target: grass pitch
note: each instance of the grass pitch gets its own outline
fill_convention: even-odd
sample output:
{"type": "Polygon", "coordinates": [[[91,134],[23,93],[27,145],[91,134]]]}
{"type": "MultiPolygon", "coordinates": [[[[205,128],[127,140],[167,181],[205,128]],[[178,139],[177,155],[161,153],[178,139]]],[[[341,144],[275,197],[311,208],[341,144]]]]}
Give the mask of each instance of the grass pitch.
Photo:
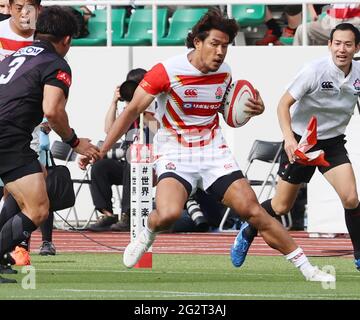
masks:
{"type": "Polygon", "coordinates": [[[291,300],[360,299],[360,272],[356,271],[352,259],[339,257],[333,258],[311,258],[311,261],[321,267],[325,265],[335,268],[337,280],[335,286],[320,283],[306,282],[300,272],[282,257],[269,257],[249,256],[242,268],[233,268],[228,256],[154,254],[153,259],[153,269],[136,269],[128,270],[122,264],[122,256],[118,254],[76,254],[60,254],[54,257],[43,257],[33,254],[32,261],[35,272],[35,283],[29,282],[21,268],[15,268],[20,272],[16,275],[1,275],[4,277],[17,279],[18,284],[0,284],[0,299],[74,299],[78,300],[85,299],[179,300],[291,300]],[[35,289],[23,289],[24,282],[26,287],[35,284],[35,289]]]}

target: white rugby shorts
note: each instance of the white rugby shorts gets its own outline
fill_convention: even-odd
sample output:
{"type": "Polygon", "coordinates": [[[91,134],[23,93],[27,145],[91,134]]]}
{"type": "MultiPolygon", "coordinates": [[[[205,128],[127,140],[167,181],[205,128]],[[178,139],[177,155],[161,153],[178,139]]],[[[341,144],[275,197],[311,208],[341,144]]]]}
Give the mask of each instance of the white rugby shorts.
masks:
{"type": "Polygon", "coordinates": [[[204,147],[196,147],[190,148],[184,147],[179,144],[176,146],[172,145],[172,148],[163,148],[158,145],[158,157],[154,164],[157,176],[159,177],[163,174],[168,173],[172,173],[177,175],[184,179],[191,184],[193,194],[198,187],[207,190],[217,179],[240,169],[236,161],[229,148],[225,143],[224,139],[219,140],[224,143],[213,143],[204,147]]]}

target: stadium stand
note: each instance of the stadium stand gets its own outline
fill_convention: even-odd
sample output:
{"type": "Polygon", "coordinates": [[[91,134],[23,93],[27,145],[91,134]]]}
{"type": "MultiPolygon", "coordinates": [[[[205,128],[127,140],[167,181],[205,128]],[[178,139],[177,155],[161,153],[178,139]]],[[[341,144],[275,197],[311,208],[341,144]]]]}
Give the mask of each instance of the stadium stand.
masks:
{"type": "MultiPolygon", "coordinates": [[[[107,37],[106,33],[107,25],[107,21],[106,10],[94,10],[94,16],[89,19],[88,25],[89,35],[83,38],[73,39],[72,44],[74,46],[105,46],[107,37]]],[[[112,42],[114,46],[117,40],[123,37],[125,29],[125,20],[126,10],[122,8],[118,9],[112,9],[112,42]]]]}
{"type": "Polygon", "coordinates": [[[206,11],[207,13],[208,8],[178,8],[174,13],[170,20],[169,32],[167,36],[162,38],[158,39],[158,46],[165,46],[184,45],[188,33],[192,27],[201,17],[206,11]]]}
{"type": "Polygon", "coordinates": [[[264,23],[265,17],[265,5],[233,5],[232,8],[232,15],[234,19],[238,22],[241,27],[254,27],[264,23]]]}
{"type": "MultiPolygon", "coordinates": [[[[123,38],[113,39],[113,45],[134,46],[151,45],[152,39],[152,9],[148,9],[138,9],[134,11],[130,17],[129,22],[128,30],[123,38]]],[[[167,24],[168,12],[168,8],[157,8],[157,35],[159,39],[165,35],[167,24]]]]}

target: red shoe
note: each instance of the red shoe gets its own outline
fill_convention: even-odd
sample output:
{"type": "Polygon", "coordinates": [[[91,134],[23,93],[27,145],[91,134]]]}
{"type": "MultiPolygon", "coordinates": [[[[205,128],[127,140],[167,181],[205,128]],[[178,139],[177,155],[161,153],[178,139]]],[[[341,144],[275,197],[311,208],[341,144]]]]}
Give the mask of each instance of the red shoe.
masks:
{"type": "Polygon", "coordinates": [[[260,46],[261,45],[263,46],[271,44],[277,45],[280,42],[278,37],[272,34],[272,30],[269,29],[266,33],[263,39],[261,39],[255,42],[255,44],[260,46]]]}
{"type": "Polygon", "coordinates": [[[12,257],[15,261],[15,265],[18,266],[22,266],[31,265],[30,256],[29,252],[24,248],[19,246],[18,245],[12,253],[11,251],[11,255],[12,257]]]}

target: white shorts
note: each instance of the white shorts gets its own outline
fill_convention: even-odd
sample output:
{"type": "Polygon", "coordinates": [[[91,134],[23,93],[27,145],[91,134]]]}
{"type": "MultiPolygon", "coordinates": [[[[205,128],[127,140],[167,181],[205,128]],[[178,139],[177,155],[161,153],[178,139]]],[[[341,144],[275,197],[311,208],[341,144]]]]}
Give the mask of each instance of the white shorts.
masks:
{"type": "Polygon", "coordinates": [[[181,177],[189,183],[192,189],[191,194],[195,192],[198,187],[204,190],[206,190],[218,179],[235,171],[239,171],[240,169],[230,150],[226,144],[224,139],[220,136],[220,144],[219,139],[210,145],[203,147],[199,147],[187,148],[177,144],[177,149],[173,146],[162,152],[159,149],[160,156],[155,162],[155,169],[158,177],[166,173],[171,173],[181,177]]]}

